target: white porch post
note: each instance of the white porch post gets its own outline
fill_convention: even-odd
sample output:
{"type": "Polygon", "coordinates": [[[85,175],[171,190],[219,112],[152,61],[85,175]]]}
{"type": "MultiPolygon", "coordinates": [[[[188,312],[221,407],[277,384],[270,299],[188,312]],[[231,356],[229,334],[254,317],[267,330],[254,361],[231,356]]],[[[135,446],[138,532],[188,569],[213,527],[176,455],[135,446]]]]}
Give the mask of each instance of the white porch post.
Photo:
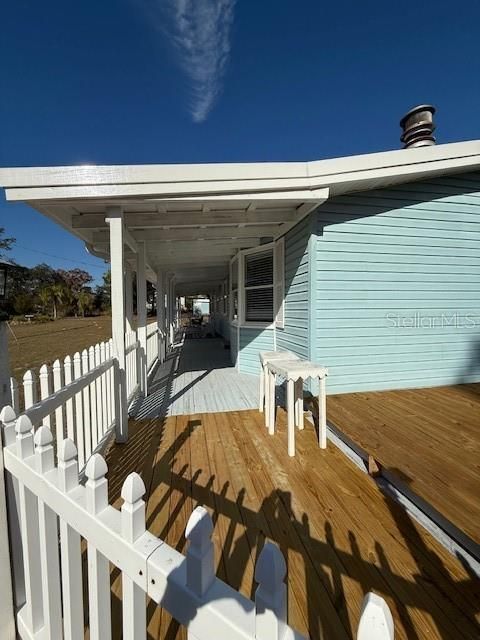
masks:
{"type": "Polygon", "coordinates": [[[146,282],[146,271],[145,267],[146,261],[145,242],[138,242],[137,265],[137,334],[140,345],[140,392],[143,396],[147,396],[147,329],[146,300],[147,291],[146,282]]]}
{"type": "Polygon", "coordinates": [[[133,275],[132,270],[129,264],[126,264],[125,271],[125,287],[126,291],[125,295],[126,321],[126,330],[129,332],[134,331],[133,316],[133,275]]]}
{"type": "Polygon", "coordinates": [[[158,356],[160,363],[163,363],[166,355],[165,350],[165,278],[164,273],[160,269],[157,273],[157,327],[159,334],[159,343],[158,350],[159,348],[158,356]]]}
{"type": "Polygon", "coordinates": [[[116,360],[115,394],[116,398],[116,442],[126,442],[128,435],[128,418],[126,386],[125,326],[125,287],[124,270],[125,266],[124,253],[124,232],[123,213],[121,207],[108,207],[107,212],[107,222],[110,228],[111,290],[112,324],[112,332],[114,356],[116,360]]]}

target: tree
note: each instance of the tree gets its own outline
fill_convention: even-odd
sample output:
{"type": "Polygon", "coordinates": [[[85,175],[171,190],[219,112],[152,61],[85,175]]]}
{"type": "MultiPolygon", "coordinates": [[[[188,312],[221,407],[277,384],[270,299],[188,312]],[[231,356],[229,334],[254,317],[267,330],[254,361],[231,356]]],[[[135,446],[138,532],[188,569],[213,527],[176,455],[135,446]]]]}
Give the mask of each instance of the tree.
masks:
{"type": "Polygon", "coordinates": [[[66,285],[72,291],[75,296],[88,285],[93,281],[93,277],[87,272],[81,269],[77,268],[70,270],[57,270],[57,273],[66,285]]]}
{"type": "Polygon", "coordinates": [[[94,297],[92,293],[86,289],[84,289],[78,293],[77,298],[77,306],[80,313],[85,317],[86,313],[91,311],[93,309],[94,297]]]}
{"type": "Polygon", "coordinates": [[[15,242],[15,238],[9,237],[4,237],[5,231],[4,227],[0,227],[0,257],[4,257],[5,253],[5,252],[10,251],[12,246],[15,242]]]}
{"type": "Polygon", "coordinates": [[[95,292],[95,306],[100,309],[104,311],[110,310],[111,304],[111,271],[107,270],[103,275],[103,284],[97,286],[95,292]]]}
{"type": "Polygon", "coordinates": [[[50,287],[43,287],[38,293],[38,298],[43,311],[48,314],[49,309],[52,299],[52,293],[50,287]]]}

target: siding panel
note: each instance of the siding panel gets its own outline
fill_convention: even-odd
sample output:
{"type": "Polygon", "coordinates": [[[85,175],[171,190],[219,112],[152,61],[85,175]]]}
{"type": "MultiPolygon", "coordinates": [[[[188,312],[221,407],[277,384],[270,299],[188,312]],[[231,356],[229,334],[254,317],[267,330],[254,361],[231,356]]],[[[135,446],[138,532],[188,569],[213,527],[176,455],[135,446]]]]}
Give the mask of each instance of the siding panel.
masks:
{"type": "Polygon", "coordinates": [[[314,312],[315,358],[330,368],[328,392],[344,392],[430,386],[480,380],[480,174],[469,174],[333,198],[316,211],[316,228],[315,291],[317,302],[314,312]]]}
{"type": "Polygon", "coordinates": [[[272,351],[274,348],[274,338],[272,329],[263,329],[242,327],[240,330],[240,372],[245,373],[259,375],[260,371],[259,360],[259,351],[272,351]]]}
{"type": "Polygon", "coordinates": [[[277,350],[290,350],[305,359],[309,359],[309,300],[310,294],[309,253],[309,242],[312,218],[308,216],[285,235],[285,318],[284,329],[277,329],[276,334],[277,350]]]}

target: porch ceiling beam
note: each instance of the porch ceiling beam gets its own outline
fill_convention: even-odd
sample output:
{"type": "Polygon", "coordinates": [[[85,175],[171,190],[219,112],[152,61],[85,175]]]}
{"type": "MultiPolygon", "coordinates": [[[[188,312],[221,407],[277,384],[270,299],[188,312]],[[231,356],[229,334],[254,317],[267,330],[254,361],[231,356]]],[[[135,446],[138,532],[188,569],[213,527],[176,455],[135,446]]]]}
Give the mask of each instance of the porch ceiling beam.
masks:
{"type": "MultiPolygon", "coordinates": [[[[242,209],[225,210],[206,213],[172,212],[164,214],[154,212],[136,213],[130,213],[124,214],[125,224],[130,229],[194,226],[199,225],[271,224],[280,224],[294,221],[296,217],[296,212],[289,210],[260,210],[248,212],[242,209]]],[[[80,214],[72,216],[72,229],[102,229],[106,228],[105,214],[80,214]]]]}
{"type": "MultiPolygon", "coordinates": [[[[281,226],[275,225],[233,227],[186,228],[162,230],[140,231],[133,232],[134,239],[138,241],[144,241],[149,244],[154,241],[210,239],[221,238],[252,238],[271,237],[277,234],[281,231],[281,226]]],[[[92,242],[94,245],[108,241],[108,233],[104,231],[100,231],[92,233],[92,242]]]]}
{"type": "Polygon", "coordinates": [[[188,268],[194,269],[200,266],[226,266],[234,255],[232,254],[221,256],[200,256],[196,257],[188,256],[179,257],[171,256],[167,256],[157,259],[154,264],[158,268],[168,267],[172,269],[176,267],[183,269],[188,268]]]}

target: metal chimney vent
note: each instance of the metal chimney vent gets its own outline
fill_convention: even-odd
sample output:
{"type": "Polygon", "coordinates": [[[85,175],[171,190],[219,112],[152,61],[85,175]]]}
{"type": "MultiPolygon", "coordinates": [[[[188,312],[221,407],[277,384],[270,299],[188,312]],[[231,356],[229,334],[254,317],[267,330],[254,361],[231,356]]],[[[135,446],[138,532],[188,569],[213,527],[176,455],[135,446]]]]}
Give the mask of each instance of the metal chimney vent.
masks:
{"type": "Polygon", "coordinates": [[[404,144],[404,148],[427,146],[435,144],[435,138],[433,134],[435,127],[433,120],[433,116],[436,110],[432,105],[420,105],[410,110],[400,121],[400,126],[403,130],[400,140],[404,144]]]}

